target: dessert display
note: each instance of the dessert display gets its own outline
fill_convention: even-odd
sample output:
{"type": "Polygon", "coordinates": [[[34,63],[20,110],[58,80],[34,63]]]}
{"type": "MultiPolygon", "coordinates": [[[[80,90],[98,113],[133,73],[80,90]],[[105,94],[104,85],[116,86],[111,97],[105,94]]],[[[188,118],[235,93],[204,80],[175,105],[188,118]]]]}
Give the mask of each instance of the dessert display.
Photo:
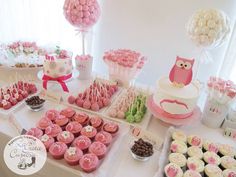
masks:
{"type": "Polygon", "coordinates": [[[197,103],[198,98],[200,93],[200,84],[196,82],[192,81],[192,68],[194,63],[194,59],[190,59],[182,58],[177,56],[175,63],[169,74],[169,78],[165,77],[160,78],[157,82],[157,89],[154,94],[152,98],[153,110],[164,117],[175,120],[188,118],[192,116],[197,103]]]}
{"type": "Polygon", "coordinates": [[[141,138],[136,141],[134,141],[134,143],[132,147],[131,148],[132,156],[135,157],[133,158],[141,161],[145,161],[149,159],[153,154],[154,153],[153,149],[153,145],[152,144],[148,142],[143,140],[142,138],[141,138]]]}
{"type": "Polygon", "coordinates": [[[24,99],[33,94],[37,92],[37,88],[35,84],[28,82],[22,81],[18,81],[18,82],[10,84],[11,85],[0,88],[0,109],[8,110],[16,105],[24,99]]]}
{"type": "Polygon", "coordinates": [[[124,119],[128,122],[130,123],[134,123],[134,122],[138,123],[142,121],[143,117],[144,117],[147,110],[146,105],[146,95],[140,92],[134,88],[132,87],[131,87],[124,91],[124,92],[116,101],[110,108],[108,111],[108,115],[113,118],[124,119]]]}
{"type": "Polygon", "coordinates": [[[83,93],[79,93],[76,97],[72,95],[68,97],[68,103],[77,105],[79,107],[90,110],[94,111],[98,111],[103,108],[108,106],[111,102],[111,97],[118,91],[118,87],[116,84],[110,83],[107,82],[107,83],[101,81],[95,80],[92,85],[89,86],[83,93]]]}
{"type": "MultiPolygon", "coordinates": [[[[37,128],[32,128],[25,133],[34,136],[40,139],[43,143],[51,156],[55,159],[62,159],[64,158],[67,163],[72,166],[80,166],[80,168],[86,172],[91,172],[95,170],[101,164],[103,159],[107,154],[110,148],[113,141],[115,141],[115,136],[119,130],[119,125],[114,122],[109,122],[101,117],[84,113],[76,111],[71,108],[65,108],[60,110],[50,109],[52,110],[47,110],[37,124],[36,123],[37,128]]],[[[149,145],[144,143],[146,149],[149,145]]],[[[147,149],[148,153],[150,154],[149,149],[147,149]]]]}
{"type": "Polygon", "coordinates": [[[104,62],[108,65],[109,75],[110,79],[115,81],[124,86],[129,86],[131,80],[133,80],[140,72],[146,62],[147,59],[138,52],[127,49],[120,49],[116,50],[112,50],[105,52],[104,56],[103,57],[104,62]]]}
{"type": "Polygon", "coordinates": [[[45,100],[40,98],[39,96],[33,96],[31,97],[26,99],[26,101],[25,101],[28,106],[29,106],[31,110],[36,111],[38,111],[42,108],[45,101],[45,100]]]}
{"type": "Polygon", "coordinates": [[[236,151],[232,146],[225,144],[216,143],[206,139],[204,139],[196,135],[186,135],[183,131],[179,130],[175,130],[171,132],[170,139],[165,142],[170,141],[169,148],[167,145],[168,150],[163,151],[162,155],[164,155],[167,157],[164,163],[168,165],[161,167],[163,168],[162,172],[167,176],[172,177],[176,177],[180,174],[181,177],[197,176],[218,177],[216,176],[222,177],[225,175],[234,174],[233,170],[236,170],[236,160],[234,157],[236,151]]]}
{"type": "Polygon", "coordinates": [[[72,54],[69,52],[65,50],[61,50],[60,48],[57,48],[54,52],[46,54],[45,57],[45,59],[43,65],[43,76],[42,78],[43,82],[43,86],[46,90],[48,81],[57,81],[61,86],[63,90],[64,91],[68,92],[69,91],[65,83],[65,81],[71,78],[72,76],[72,68],[73,70],[72,61],[72,54]]]}

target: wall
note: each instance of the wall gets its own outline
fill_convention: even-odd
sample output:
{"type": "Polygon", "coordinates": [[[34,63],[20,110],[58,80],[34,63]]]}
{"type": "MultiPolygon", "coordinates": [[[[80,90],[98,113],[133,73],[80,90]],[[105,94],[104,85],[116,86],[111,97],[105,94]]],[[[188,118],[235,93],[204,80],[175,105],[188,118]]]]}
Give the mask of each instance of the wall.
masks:
{"type": "MultiPolygon", "coordinates": [[[[235,18],[236,0],[207,0],[180,0],[176,1],[170,0],[112,0],[101,0],[100,2],[102,9],[102,15],[98,23],[95,28],[93,48],[93,54],[95,58],[94,70],[99,73],[104,73],[108,71],[102,60],[103,53],[109,49],[128,48],[136,50],[141,52],[149,58],[149,63],[144,68],[138,79],[139,82],[154,85],[156,80],[162,75],[167,75],[175,60],[176,55],[187,56],[194,57],[195,48],[189,40],[186,34],[185,25],[189,18],[196,9],[209,7],[218,8],[224,10],[231,18],[235,18]]],[[[209,75],[216,73],[224,57],[224,55],[227,45],[221,46],[221,48],[211,51],[214,62],[205,65],[201,65],[199,77],[202,80],[206,79],[209,75]]]]}

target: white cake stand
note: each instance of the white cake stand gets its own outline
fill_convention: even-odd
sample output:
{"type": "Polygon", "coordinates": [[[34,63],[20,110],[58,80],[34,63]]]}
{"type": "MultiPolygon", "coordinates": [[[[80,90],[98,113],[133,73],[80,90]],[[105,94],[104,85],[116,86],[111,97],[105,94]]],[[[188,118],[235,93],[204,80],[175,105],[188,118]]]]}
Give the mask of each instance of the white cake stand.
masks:
{"type": "Polygon", "coordinates": [[[147,100],[147,106],[150,111],[153,115],[154,117],[164,122],[175,126],[179,126],[192,124],[192,123],[200,120],[201,115],[201,111],[199,107],[198,106],[194,109],[193,113],[190,117],[183,119],[176,119],[164,117],[163,115],[158,112],[156,108],[158,106],[154,103],[153,99],[153,95],[151,95],[147,100]]]}

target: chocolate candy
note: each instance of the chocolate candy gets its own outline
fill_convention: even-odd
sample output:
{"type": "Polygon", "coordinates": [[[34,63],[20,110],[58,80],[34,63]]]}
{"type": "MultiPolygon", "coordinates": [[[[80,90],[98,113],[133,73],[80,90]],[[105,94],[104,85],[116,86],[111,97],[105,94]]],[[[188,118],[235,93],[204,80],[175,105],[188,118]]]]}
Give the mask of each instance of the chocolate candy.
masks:
{"type": "Polygon", "coordinates": [[[26,100],[27,105],[31,106],[35,106],[40,105],[45,102],[45,100],[40,98],[38,97],[40,96],[33,96],[29,98],[26,100]]]}
{"type": "Polygon", "coordinates": [[[145,141],[141,138],[139,139],[137,140],[139,141],[135,141],[133,147],[132,145],[131,151],[135,154],[142,157],[148,157],[152,155],[153,153],[153,145],[150,143],[145,141]]]}

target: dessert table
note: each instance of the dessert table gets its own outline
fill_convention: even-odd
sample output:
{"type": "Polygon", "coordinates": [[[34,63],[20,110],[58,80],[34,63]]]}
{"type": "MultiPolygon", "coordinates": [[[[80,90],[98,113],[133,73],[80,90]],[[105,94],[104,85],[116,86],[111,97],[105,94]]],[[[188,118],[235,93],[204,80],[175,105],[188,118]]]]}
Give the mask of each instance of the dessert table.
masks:
{"type": "MultiPolygon", "coordinates": [[[[124,176],[135,177],[156,177],[157,175],[159,160],[159,156],[161,152],[161,148],[157,149],[149,161],[145,162],[140,162],[133,159],[130,153],[129,145],[133,139],[129,137],[127,133],[130,126],[129,124],[125,124],[121,131],[122,137],[111,149],[113,156],[105,159],[103,164],[100,168],[98,174],[94,175],[100,177],[120,177],[124,176]]],[[[42,111],[43,112],[32,112],[23,104],[12,114],[10,114],[8,118],[0,117],[0,153],[3,154],[3,151],[6,144],[11,138],[19,135],[16,128],[8,121],[13,119],[23,128],[28,129],[34,126],[46,108],[57,107],[59,103],[54,103],[47,100],[42,111]]],[[[70,177],[87,176],[94,176],[91,174],[81,174],[76,168],[72,168],[49,158],[48,158],[44,167],[37,173],[30,176],[37,177],[66,176],[70,177]]],[[[202,125],[200,120],[188,126],[178,127],[188,133],[194,133],[205,138],[215,141],[232,145],[236,148],[236,142],[229,138],[223,136],[223,129],[212,129],[202,125]]],[[[171,125],[162,122],[152,116],[147,124],[144,128],[164,143],[166,132],[171,125]]],[[[86,88],[93,80],[81,81],[77,79],[75,79],[66,83],[71,93],[77,92],[86,88]]],[[[10,171],[6,166],[3,159],[3,155],[0,158],[0,176],[11,177],[17,176],[10,171]]],[[[60,84],[49,83],[48,89],[58,94],[62,94],[60,84]]],[[[144,86],[140,84],[136,84],[137,87],[144,87],[149,88],[148,86],[144,86]]],[[[65,99],[65,94],[63,94],[61,99],[65,99]]],[[[59,107],[60,107],[67,106],[62,104],[59,107]]],[[[202,104],[200,100],[199,104],[202,104]]]]}

